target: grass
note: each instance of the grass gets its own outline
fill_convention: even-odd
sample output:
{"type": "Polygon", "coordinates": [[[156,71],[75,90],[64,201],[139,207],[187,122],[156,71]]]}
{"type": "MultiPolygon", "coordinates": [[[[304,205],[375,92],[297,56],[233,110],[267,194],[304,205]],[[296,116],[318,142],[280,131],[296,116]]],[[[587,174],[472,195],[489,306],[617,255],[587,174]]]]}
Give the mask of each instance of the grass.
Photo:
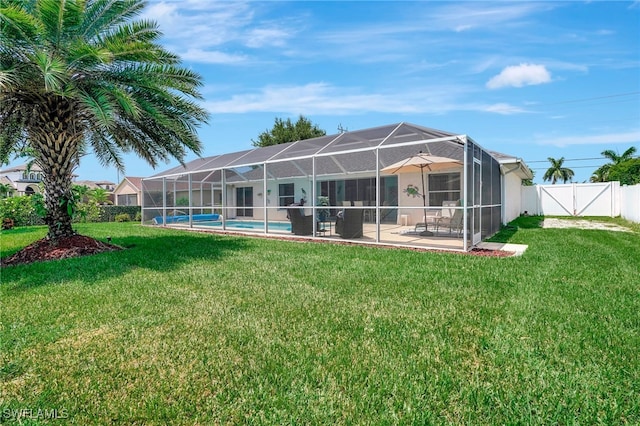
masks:
{"type": "MultiPolygon", "coordinates": [[[[635,233],[566,229],[540,229],[537,218],[521,218],[493,240],[530,244],[522,258],[493,258],[192,233],[122,224],[78,225],[81,233],[129,247],[121,252],[2,269],[0,277],[0,422],[24,421],[42,424],[314,424],[640,424],[640,286],[640,241],[637,227],[635,233]]],[[[44,228],[23,228],[2,232],[0,254],[5,257],[44,235],[44,228]]]]}

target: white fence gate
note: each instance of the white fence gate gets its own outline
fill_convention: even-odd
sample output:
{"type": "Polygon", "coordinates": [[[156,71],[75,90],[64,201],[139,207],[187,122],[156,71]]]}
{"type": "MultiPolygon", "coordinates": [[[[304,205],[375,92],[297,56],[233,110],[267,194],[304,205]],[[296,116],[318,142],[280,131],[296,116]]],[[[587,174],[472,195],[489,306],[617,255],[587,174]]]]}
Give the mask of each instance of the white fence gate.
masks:
{"type": "Polygon", "coordinates": [[[613,217],[621,215],[620,186],[619,182],[604,182],[604,183],[544,185],[538,185],[526,187],[522,187],[522,209],[529,214],[563,216],[608,216],[613,217]]]}

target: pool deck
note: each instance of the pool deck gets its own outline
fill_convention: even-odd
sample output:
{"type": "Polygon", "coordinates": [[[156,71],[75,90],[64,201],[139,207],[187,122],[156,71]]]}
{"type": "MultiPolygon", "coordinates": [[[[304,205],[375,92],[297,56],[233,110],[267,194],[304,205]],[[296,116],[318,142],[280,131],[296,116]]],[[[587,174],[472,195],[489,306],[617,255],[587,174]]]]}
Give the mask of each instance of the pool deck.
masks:
{"type": "Polygon", "coordinates": [[[376,241],[376,224],[364,223],[363,228],[363,238],[344,239],[335,233],[334,223],[329,227],[323,227],[327,230],[319,233],[316,237],[294,235],[288,230],[270,228],[268,234],[261,228],[251,230],[247,228],[228,226],[223,229],[219,226],[198,226],[198,222],[194,222],[192,229],[185,223],[169,225],[176,228],[249,235],[271,236],[281,238],[325,240],[332,241],[351,242],[360,244],[392,246],[427,249],[463,251],[463,240],[454,233],[450,233],[446,230],[433,236],[423,236],[414,231],[415,226],[405,226],[394,224],[380,224],[380,238],[376,241]]]}

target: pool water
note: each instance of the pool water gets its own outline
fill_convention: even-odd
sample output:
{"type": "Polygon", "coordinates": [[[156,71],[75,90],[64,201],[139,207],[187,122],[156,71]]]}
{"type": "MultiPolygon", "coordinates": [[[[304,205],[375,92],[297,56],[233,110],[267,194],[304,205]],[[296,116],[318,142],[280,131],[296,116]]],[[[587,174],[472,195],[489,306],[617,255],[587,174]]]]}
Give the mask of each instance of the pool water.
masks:
{"type": "MultiPolygon", "coordinates": [[[[226,227],[229,228],[251,229],[260,230],[264,230],[264,221],[255,221],[233,220],[226,220],[226,227]]],[[[269,222],[268,225],[270,231],[272,230],[291,231],[291,224],[288,222],[269,222]]],[[[199,225],[218,227],[222,227],[222,222],[218,221],[205,221],[196,223],[199,225]]]]}

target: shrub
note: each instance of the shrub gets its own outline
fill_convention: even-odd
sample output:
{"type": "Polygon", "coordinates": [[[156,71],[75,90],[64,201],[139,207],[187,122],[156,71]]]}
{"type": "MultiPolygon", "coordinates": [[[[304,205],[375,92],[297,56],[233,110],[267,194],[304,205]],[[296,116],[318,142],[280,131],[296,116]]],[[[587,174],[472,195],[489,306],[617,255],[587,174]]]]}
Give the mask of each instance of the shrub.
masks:
{"type": "Polygon", "coordinates": [[[130,218],[135,216],[141,212],[141,206],[124,206],[108,205],[100,206],[100,217],[99,221],[104,222],[111,222],[115,221],[116,214],[117,215],[125,213],[128,214],[130,218]]]}
{"type": "Polygon", "coordinates": [[[38,215],[36,208],[39,198],[34,196],[26,196],[12,197],[0,199],[0,218],[3,223],[5,219],[10,219],[15,226],[43,225],[44,221],[42,217],[38,215]]]}
{"type": "Polygon", "coordinates": [[[95,222],[100,222],[101,216],[101,212],[100,207],[94,203],[80,203],[76,205],[76,211],[74,217],[74,222],[90,223],[95,222]]]}
{"type": "Polygon", "coordinates": [[[129,214],[127,213],[120,213],[122,214],[117,214],[115,217],[115,222],[127,222],[131,220],[131,218],[129,214]]]}

